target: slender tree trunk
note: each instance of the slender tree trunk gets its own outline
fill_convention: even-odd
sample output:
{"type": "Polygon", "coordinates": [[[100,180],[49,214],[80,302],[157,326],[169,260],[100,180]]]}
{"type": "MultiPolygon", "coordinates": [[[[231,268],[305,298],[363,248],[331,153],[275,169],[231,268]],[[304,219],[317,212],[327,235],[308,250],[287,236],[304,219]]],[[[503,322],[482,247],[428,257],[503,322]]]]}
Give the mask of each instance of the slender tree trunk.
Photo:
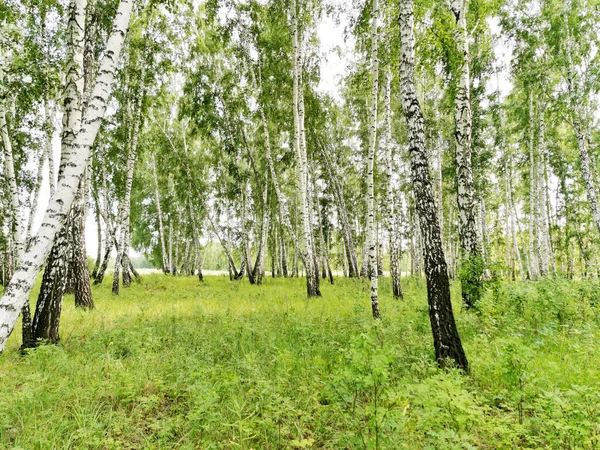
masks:
{"type": "Polygon", "coordinates": [[[283,223],[288,230],[294,244],[295,249],[294,256],[296,263],[298,254],[304,259],[304,255],[301,251],[300,243],[296,232],[291,222],[289,210],[286,202],[280,188],[271,153],[271,145],[268,124],[264,110],[264,106],[260,103],[259,107],[264,134],[265,142],[265,155],[269,169],[277,201],[278,209],[278,214],[280,222],[283,223]]]}
{"type": "Polygon", "coordinates": [[[379,79],[378,36],[379,30],[379,5],[378,0],[373,0],[372,4],[371,43],[371,92],[369,118],[369,129],[367,171],[367,244],[367,251],[369,262],[369,274],[371,285],[370,291],[372,311],[373,318],[377,320],[380,316],[380,312],[378,300],[378,269],[376,253],[375,215],[374,184],[373,176],[374,170],[375,151],[377,139],[378,93],[379,79]]]}
{"type": "Polygon", "coordinates": [[[95,262],[94,267],[91,274],[92,279],[96,279],[100,265],[102,261],[102,229],[100,208],[99,201],[99,197],[93,183],[92,191],[92,195],[94,202],[94,209],[96,221],[97,229],[97,254],[95,262]]]}
{"type": "Polygon", "coordinates": [[[512,159],[510,159],[508,164],[507,185],[507,200],[510,217],[512,236],[513,249],[515,257],[518,263],[519,271],[521,279],[525,279],[526,272],[525,271],[518,243],[518,222],[516,218],[516,209],[513,201],[512,192],[512,159]]]}
{"type": "Polygon", "coordinates": [[[303,111],[303,92],[300,92],[301,83],[300,79],[301,63],[301,55],[299,47],[298,28],[298,14],[296,0],[292,0],[292,14],[293,34],[292,38],[293,48],[293,104],[294,126],[294,144],[297,156],[298,172],[298,184],[300,195],[300,206],[299,210],[304,242],[303,260],[306,272],[307,297],[320,296],[319,278],[316,272],[315,256],[313,250],[314,246],[310,218],[310,201],[308,189],[308,166],[304,134],[305,136],[303,111]]]}
{"type": "Polygon", "coordinates": [[[130,276],[130,261],[129,257],[130,239],[130,224],[131,202],[131,195],[135,163],[137,156],[137,145],[140,127],[142,119],[142,109],[145,92],[145,71],[146,65],[144,60],[142,60],[140,80],[140,89],[137,95],[131,142],[128,155],[125,189],[125,196],[123,201],[121,223],[121,234],[120,253],[117,257],[116,264],[121,265],[120,269],[115,266],[112,291],[116,296],[119,292],[119,269],[123,270],[123,286],[128,287],[131,281],[130,276]]]}
{"type": "Polygon", "coordinates": [[[530,89],[529,102],[529,149],[530,177],[529,206],[529,256],[530,278],[536,278],[540,272],[539,267],[539,249],[537,244],[538,240],[538,236],[536,232],[538,228],[538,217],[536,205],[537,201],[537,195],[536,176],[537,174],[535,153],[535,135],[534,120],[533,91],[530,89]]]}
{"type": "Polygon", "coordinates": [[[395,210],[394,206],[396,202],[394,197],[392,181],[393,165],[393,155],[391,129],[391,82],[392,76],[389,67],[386,71],[385,100],[384,99],[385,111],[385,127],[384,144],[386,155],[386,186],[387,186],[385,210],[386,214],[385,222],[388,235],[388,240],[390,259],[390,274],[392,282],[392,290],[394,298],[403,298],[401,286],[401,276],[398,256],[398,237],[396,215],[398,214],[395,210]]]}
{"type": "Polygon", "coordinates": [[[430,318],[433,335],[436,361],[443,367],[450,359],[458,368],[468,371],[468,364],[455,323],[450,296],[450,288],[446,263],[443,252],[438,220],[436,216],[436,207],[431,185],[425,142],[424,120],[417,96],[414,81],[414,20],[412,0],[407,0],[400,3],[399,23],[400,27],[400,80],[402,96],[402,105],[407,124],[409,139],[409,150],[416,211],[419,217],[419,223],[424,240],[424,254],[430,318]]]}
{"type": "MultiPolygon", "coordinates": [[[[0,133],[2,140],[4,152],[4,175],[8,187],[9,199],[8,205],[9,219],[9,231],[15,250],[16,261],[20,261],[23,253],[23,224],[21,216],[21,211],[19,199],[19,193],[14,166],[12,146],[9,134],[8,126],[6,118],[6,114],[8,107],[4,93],[0,92],[0,133]]],[[[0,64],[0,88],[4,83],[4,71],[0,64]]]]}
{"type": "Polygon", "coordinates": [[[280,234],[281,246],[281,259],[282,273],[284,278],[288,278],[288,269],[287,256],[286,245],[284,237],[283,232],[280,234]]]}
{"type": "Polygon", "coordinates": [[[456,22],[455,39],[462,56],[460,72],[460,78],[457,88],[455,103],[455,123],[456,169],[458,209],[458,229],[463,263],[469,266],[461,277],[462,295],[465,306],[469,308],[475,305],[479,300],[482,288],[482,274],[481,265],[478,260],[481,253],[478,243],[475,201],[475,190],[473,182],[473,174],[471,158],[472,150],[471,146],[472,124],[470,96],[470,83],[469,50],[466,22],[466,0],[452,0],[451,9],[456,22]]]}
{"type": "Polygon", "coordinates": [[[87,183],[85,174],[80,182],[81,188],[75,201],[72,209],[73,223],[71,228],[72,234],[71,238],[74,246],[72,267],[73,267],[75,306],[87,309],[93,309],[94,305],[91,288],[89,269],[87,261],[87,254],[85,244],[85,235],[84,231],[87,183]]]}
{"type": "Polygon", "coordinates": [[[550,258],[551,258],[548,216],[546,201],[545,168],[545,159],[542,155],[546,153],[545,142],[545,132],[544,109],[543,104],[539,112],[539,132],[538,147],[540,158],[540,164],[538,164],[536,176],[537,180],[536,199],[538,205],[539,215],[538,227],[540,254],[540,273],[543,277],[550,273],[550,258]]]}
{"type": "Polygon", "coordinates": [[[252,277],[257,285],[262,285],[262,275],[264,272],[264,266],[266,257],[269,222],[268,193],[268,174],[265,174],[264,186],[263,187],[262,204],[263,212],[261,224],[261,232],[257,255],[253,270],[252,277]]]}
{"type": "Polygon", "coordinates": [[[354,241],[342,188],[339,177],[327,152],[318,139],[317,146],[320,151],[325,163],[325,167],[328,173],[338,212],[340,222],[342,229],[342,235],[345,245],[345,256],[348,266],[348,276],[352,278],[358,278],[360,274],[354,241]]]}
{"type": "Polygon", "coordinates": [[[155,158],[153,155],[152,162],[152,166],[154,183],[155,193],[155,199],[157,211],[159,228],[159,237],[161,245],[162,267],[163,273],[168,274],[170,270],[166,248],[165,241],[165,235],[160,198],[157,173],[156,168],[155,158]]]}
{"type": "Polygon", "coordinates": [[[43,173],[43,167],[46,156],[47,146],[45,145],[41,152],[38,162],[38,166],[33,191],[31,196],[32,202],[30,211],[27,223],[25,239],[25,246],[31,238],[32,227],[38,206],[39,196],[42,181],[43,173]]]}

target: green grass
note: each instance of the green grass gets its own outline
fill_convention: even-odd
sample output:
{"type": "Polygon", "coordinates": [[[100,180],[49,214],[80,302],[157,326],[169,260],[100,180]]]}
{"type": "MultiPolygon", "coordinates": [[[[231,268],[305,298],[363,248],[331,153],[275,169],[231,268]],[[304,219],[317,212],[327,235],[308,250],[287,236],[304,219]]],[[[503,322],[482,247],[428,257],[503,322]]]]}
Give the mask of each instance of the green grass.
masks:
{"type": "MultiPolygon", "coordinates": [[[[108,282],[93,289],[97,310],[89,312],[75,310],[72,296],[65,297],[60,346],[43,346],[23,357],[17,353],[19,337],[14,335],[0,361],[0,448],[43,449],[180,449],[377,448],[387,449],[548,448],[600,448],[599,286],[594,282],[541,281],[535,283],[491,284],[477,313],[456,310],[458,324],[472,369],[468,377],[455,371],[441,371],[434,365],[424,280],[404,279],[406,301],[393,301],[388,278],[381,281],[382,322],[372,322],[366,283],[338,278],[334,286],[322,283],[323,298],[306,301],[303,279],[267,279],[261,287],[209,276],[202,285],[194,279],[154,275],[113,297],[108,282]]],[[[453,286],[453,297],[458,301],[458,286],[453,286]]]]}

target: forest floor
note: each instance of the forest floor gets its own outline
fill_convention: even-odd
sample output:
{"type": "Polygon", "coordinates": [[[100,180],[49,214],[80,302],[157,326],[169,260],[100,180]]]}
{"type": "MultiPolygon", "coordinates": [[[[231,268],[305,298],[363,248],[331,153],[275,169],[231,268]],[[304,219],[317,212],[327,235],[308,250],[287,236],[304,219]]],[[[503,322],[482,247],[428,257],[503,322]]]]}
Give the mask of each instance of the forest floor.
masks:
{"type": "Polygon", "coordinates": [[[247,281],[232,282],[226,277],[209,277],[201,284],[194,278],[176,278],[151,274],[116,297],[111,295],[109,281],[93,289],[97,310],[87,312],[74,309],[72,296],[65,296],[60,345],[44,345],[22,357],[18,352],[19,336],[13,336],[0,360],[0,449],[181,449],[378,448],[385,449],[600,448],[600,286],[597,281],[552,280],[491,284],[477,311],[461,311],[457,285],[452,285],[457,322],[471,367],[470,374],[439,370],[434,363],[424,280],[404,279],[405,301],[391,299],[389,278],[381,279],[381,322],[372,321],[366,282],[336,278],[336,285],[322,284],[323,298],[306,300],[303,279],[266,279],[263,286],[250,286],[247,281]]]}

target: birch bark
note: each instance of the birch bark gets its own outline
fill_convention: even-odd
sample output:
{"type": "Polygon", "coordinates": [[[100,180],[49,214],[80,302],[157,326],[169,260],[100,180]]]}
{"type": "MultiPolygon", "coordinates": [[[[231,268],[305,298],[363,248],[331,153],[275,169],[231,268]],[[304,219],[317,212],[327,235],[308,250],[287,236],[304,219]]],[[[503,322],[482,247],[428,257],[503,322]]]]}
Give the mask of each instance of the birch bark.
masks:
{"type": "Polygon", "coordinates": [[[309,207],[310,209],[310,201],[308,189],[308,167],[305,140],[303,105],[303,92],[300,92],[301,83],[300,79],[301,63],[301,53],[299,48],[298,25],[298,12],[296,0],[292,0],[292,21],[293,31],[292,35],[293,53],[293,104],[294,126],[294,144],[297,156],[298,174],[298,185],[300,196],[300,205],[299,212],[304,242],[303,259],[306,271],[307,295],[311,297],[321,295],[319,287],[319,277],[316,269],[313,238],[312,234],[309,207]]]}
{"type": "Polygon", "coordinates": [[[461,55],[460,77],[455,100],[455,130],[457,193],[458,205],[458,230],[463,260],[468,266],[461,279],[463,301],[467,308],[471,307],[479,301],[482,287],[480,263],[476,260],[480,257],[480,250],[478,242],[476,218],[475,195],[471,157],[472,153],[471,143],[472,129],[472,122],[470,98],[470,82],[469,49],[466,20],[466,0],[453,0],[450,6],[456,22],[455,39],[461,55]]]}
{"type": "Polygon", "coordinates": [[[393,156],[391,126],[391,87],[392,75],[389,66],[386,72],[386,79],[384,105],[385,111],[384,139],[383,144],[386,154],[386,165],[385,170],[387,191],[385,208],[386,216],[385,222],[388,235],[388,240],[390,259],[390,272],[392,283],[392,291],[394,298],[402,298],[403,294],[401,288],[398,244],[395,215],[399,213],[395,211],[394,206],[396,202],[394,197],[392,180],[393,166],[393,156]]]}
{"type": "Polygon", "coordinates": [[[539,273],[539,253],[537,243],[537,235],[536,231],[538,227],[537,212],[536,204],[537,200],[536,175],[537,175],[535,154],[535,133],[534,122],[535,118],[533,102],[533,91],[530,90],[529,97],[529,142],[530,186],[529,193],[529,258],[530,278],[536,278],[539,273]]]}
{"type": "Polygon", "coordinates": [[[414,78],[415,67],[414,60],[414,49],[415,45],[413,4],[412,0],[407,0],[400,3],[399,23],[400,29],[400,81],[402,96],[402,106],[408,127],[410,160],[416,211],[424,243],[423,249],[427,282],[429,313],[433,336],[437,364],[444,367],[450,359],[457,367],[468,371],[468,364],[455,323],[450,296],[450,288],[446,263],[443,252],[438,220],[436,216],[436,207],[431,185],[425,141],[424,120],[416,92],[414,78]]]}
{"type": "Polygon", "coordinates": [[[155,200],[157,211],[158,220],[159,228],[159,238],[161,245],[162,267],[163,273],[168,274],[170,271],[165,241],[165,235],[162,211],[160,197],[156,164],[155,156],[153,154],[152,159],[152,166],[154,185],[155,196],[155,200]]]}
{"type": "Polygon", "coordinates": [[[371,282],[370,291],[372,311],[373,318],[378,319],[380,316],[380,312],[378,300],[378,275],[376,251],[375,220],[374,181],[373,179],[375,152],[377,137],[378,97],[379,79],[378,35],[379,29],[379,5],[378,0],[373,0],[372,6],[371,41],[371,89],[369,119],[368,155],[367,168],[367,249],[369,264],[368,274],[371,282]]]}
{"type": "Polygon", "coordinates": [[[119,293],[119,268],[123,273],[123,286],[127,288],[130,284],[130,261],[129,257],[130,239],[131,194],[135,164],[137,157],[137,145],[140,127],[142,119],[142,107],[145,95],[145,79],[146,63],[142,58],[142,64],[140,78],[140,88],[136,98],[135,115],[133,122],[133,127],[127,162],[127,170],[125,190],[125,196],[123,201],[121,223],[121,233],[120,252],[116,260],[112,289],[112,293],[116,295],[119,293]]]}
{"type": "Polygon", "coordinates": [[[4,91],[4,71],[2,66],[3,62],[0,58],[0,131],[4,152],[4,175],[8,186],[9,196],[8,210],[9,212],[9,228],[15,249],[16,262],[20,261],[23,253],[23,226],[19,197],[19,192],[15,172],[12,146],[6,117],[8,109],[7,100],[7,92],[4,91]]]}
{"type": "Polygon", "coordinates": [[[83,117],[82,125],[73,145],[77,151],[67,155],[68,161],[61,180],[54,194],[50,199],[40,230],[33,239],[11,281],[0,300],[0,352],[3,351],[5,343],[12,332],[21,308],[27,300],[36,278],[39,273],[56,235],[63,227],[67,215],[75,196],[79,181],[83,174],[105,111],[107,99],[110,93],[116,67],[131,14],[132,4],[131,0],[121,0],[118,7],[112,29],[103,58],[100,62],[96,83],[89,107],[83,117]]]}
{"type": "Polygon", "coordinates": [[[536,192],[536,201],[538,206],[539,216],[538,224],[540,267],[540,275],[545,276],[549,274],[550,270],[550,245],[548,215],[546,202],[545,169],[544,163],[545,159],[542,155],[546,153],[545,142],[545,131],[544,108],[542,104],[539,111],[539,135],[538,144],[539,164],[537,165],[536,182],[537,187],[536,192]]]}

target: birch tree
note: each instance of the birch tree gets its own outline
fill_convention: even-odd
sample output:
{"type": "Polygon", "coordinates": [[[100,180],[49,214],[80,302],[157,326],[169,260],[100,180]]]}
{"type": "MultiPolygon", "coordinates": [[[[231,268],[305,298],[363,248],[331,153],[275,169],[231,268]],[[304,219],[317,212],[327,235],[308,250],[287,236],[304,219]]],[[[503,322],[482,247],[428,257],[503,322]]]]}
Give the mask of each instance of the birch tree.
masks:
{"type": "Polygon", "coordinates": [[[56,235],[64,226],[66,217],[75,197],[79,182],[84,172],[106,108],[106,104],[112,85],[115,69],[127,30],[132,8],[132,1],[121,0],[114,19],[112,31],[108,40],[104,54],[99,64],[98,73],[91,101],[81,121],[81,127],[74,140],[73,147],[78,150],[65,155],[67,163],[55,193],[51,197],[40,229],[25,252],[19,266],[0,300],[0,351],[3,351],[6,341],[12,332],[21,308],[28,298],[36,278],[39,273],[56,235]]]}
{"type": "Polygon", "coordinates": [[[415,207],[421,233],[424,237],[423,242],[423,253],[425,264],[430,321],[433,334],[436,361],[442,367],[449,361],[464,370],[468,370],[468,364],[455,323],[450,296],[450,288],[446,262],[443,252],[438,220],[436,216],[436,207],[429,175],[429,166],[425,144],[424,120],[415,87],[415,77],[414,48],[415,50],[413,0],[401,1],[399,16],[400,40],[400,85],[402,96],[402,108],[407,124],[409,139],[409,150],[415,207]]]}
{"type": "Polygon", "coordinates": [[[378,275],[376,251],[375,216],[375,199],[373,174],[374,170],[375,152],[377,137],[378,100],[379,80],[379,59],[378,55],[379,23],[379,5],[378,0],[373,0],[372,7],[371,42],[371,87],[369,121],[369,129],[367,171],[367,249],[369,264],[369,276],[371,283],[370,291],[372,312],[373,318],[378,319],[380,315],[378,299],[378,275]]]}
{"type": "Polygon", "coordinates": [[[479,300],[481,288],[481,278],[482,274],[476,222],[475,191],[473,180],[471,137],[472,133],[472,125],[470,93],[469,47],[466,14],[466,6],[467,0],[453,0],[450,6],[456,23],[455,38],[461,60],[455,100],[455,114],[456,175],[457,183],[458,215],[458,230],[464,265],[461,278],[463,300],[467,308],[474,306],[479,300]]]}

